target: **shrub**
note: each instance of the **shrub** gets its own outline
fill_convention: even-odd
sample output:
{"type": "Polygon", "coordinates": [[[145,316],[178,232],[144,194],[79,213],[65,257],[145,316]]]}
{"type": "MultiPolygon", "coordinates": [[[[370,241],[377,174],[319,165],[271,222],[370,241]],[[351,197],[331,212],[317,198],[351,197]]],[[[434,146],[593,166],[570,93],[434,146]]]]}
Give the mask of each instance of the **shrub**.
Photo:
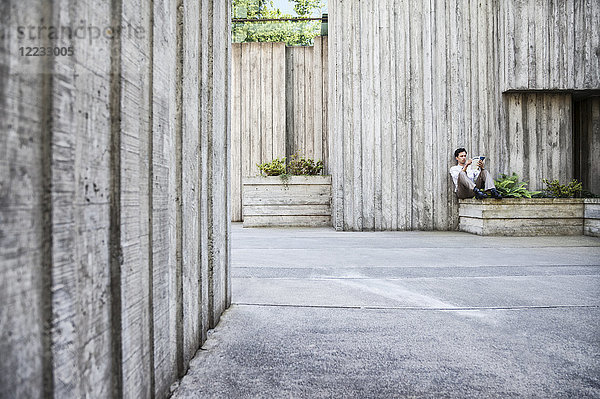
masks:
{"type": "Polygon", "coordinates": [[[262,175],[269,176],[282,176],[285,180],[288,176],[295,175],[319,175],[323,169],[323,161],[321,160],[316,162],[310,158],[303,158],[297,153],[292,156],[286,167],[286,158],[277,158],[269,162],[257,165],[262,175]]]}
{"type": "Polygon", "coordinates": [[[269,162],[261,164],[256,164],[259,169],[261,173],[267,176],[277,176],[286,174],[286,165],[285,161],[286,159],[285,157],[281,159],[277,158],[269,162]]]}
{"type": "Polygon", "coordinates": [[[574,179],[566,185],[562,185],[557,179],[550,181],[547,179],[543,179],[543,181],[546,185],[545,193],[550,197],[557,198],[574,198],[577,196],[579,196],[582,190],[582,183],[574,179]]]}
{"type": "Polygon", "coordinates": [[[506,174],[501,174],[500,178],[495,180],[496,188],[504,198],[532,198],[532,196],[538,195],[542,192],[536,191],[531,191],[527,190],[528,182],[519,182],[519,176],[514,172],[510,177],[506,174]]]}
{"type": "Polygon", "coordinates": [[[583,189],[582,191],[581,189],[581,198],[599,198],[600,196],[588,190],[583,189]]]}
{"type": "Polygon", "coordinates": [[[323,168],[323,162],[324,161],[320,160],[316,162],[313,159],[309,158],[300,157],[299,153],[292,154],[292,156],[290,161],[288,165],[288,173],[291,175],[318,175],[322,172],[323,168]]]}

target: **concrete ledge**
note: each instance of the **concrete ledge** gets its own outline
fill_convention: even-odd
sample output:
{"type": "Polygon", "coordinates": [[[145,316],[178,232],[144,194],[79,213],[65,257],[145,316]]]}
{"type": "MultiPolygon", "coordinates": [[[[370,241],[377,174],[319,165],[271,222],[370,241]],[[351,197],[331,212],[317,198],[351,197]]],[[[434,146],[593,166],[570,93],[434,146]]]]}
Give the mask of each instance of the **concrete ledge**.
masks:
{"type": "Polygon", "coordinates": [[[459,200],[459,230],[475,234],[482,235],[526,236],[541,235],[593,235],[598,236],[600,229],[600,201],[596,199],[554,199],[543,198],[539,199],[507,199],[497,200],[493,199],[477,200],[473,199],[459,200]]]}
{"type": "Polygon", "coordinates": [[[589,236],[600,237],[600,199],[594,198],[596,199],[584,199],[584,234],[589,236]]]}
{"type": "Polygon", "coordinates": [[[243,179],[242,205],[243,227],[318,227],[331,226],[331,176],[293,176],[284,182],[279,176],[265,177],[247,177],[243,179]]]}

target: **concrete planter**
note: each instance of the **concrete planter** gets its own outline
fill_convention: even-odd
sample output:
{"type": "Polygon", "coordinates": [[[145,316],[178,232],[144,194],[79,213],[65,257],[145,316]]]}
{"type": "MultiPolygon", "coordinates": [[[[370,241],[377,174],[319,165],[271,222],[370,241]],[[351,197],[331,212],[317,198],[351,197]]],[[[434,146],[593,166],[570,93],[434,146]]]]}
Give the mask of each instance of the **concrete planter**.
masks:
{"type": "Polygon", "coordinates": [[[296,226],[294,227],[314,227],[331,226],[331,176],[293,176],[285,182],[278,176],[270,177],[257,177],[247,177],[243,179],[242,205],[243,227],[296,226]]]}
{"type": "Polygon", "coordinates": [[[492,199],[480,200],[471,199],[465,200],[459,200],[459,230],[480,235],[528,236],[541,235],[579,235],[583,234],[597,236],[600,230],[600,201],[596,199],[541,199],[510,199],[496,200],[492,199]]]}
{"type": "Polygon", "coordinates": [[[600,199],[584,199],[584,234],[589,236],[600,237],[600,199]]]}

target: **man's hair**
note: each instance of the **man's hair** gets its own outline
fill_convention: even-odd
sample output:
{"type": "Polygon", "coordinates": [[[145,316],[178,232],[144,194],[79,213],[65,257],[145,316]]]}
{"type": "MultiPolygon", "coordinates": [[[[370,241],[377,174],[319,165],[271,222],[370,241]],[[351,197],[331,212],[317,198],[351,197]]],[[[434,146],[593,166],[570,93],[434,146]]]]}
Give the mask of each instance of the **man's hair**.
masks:
{"type": "Polygon", "coordinates": [[[461,148],[456,149],[454,152],[454,156],[455,158],[459,156],[458,155],[462,152],[463,152],[467,153],[466,149],[461,147],[461,148]]]}

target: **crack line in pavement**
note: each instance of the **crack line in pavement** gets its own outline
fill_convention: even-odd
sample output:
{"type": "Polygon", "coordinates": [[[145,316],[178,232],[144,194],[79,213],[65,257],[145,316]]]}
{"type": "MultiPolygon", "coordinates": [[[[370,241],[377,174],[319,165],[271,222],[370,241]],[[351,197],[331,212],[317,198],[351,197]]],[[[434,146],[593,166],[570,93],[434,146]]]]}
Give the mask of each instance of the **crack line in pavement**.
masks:
{"type": "MultiPolygon", "coordinates": [[[[600,248],[600,244],[592,244],[588,245],[564,245],[522,246],[507,247],[489,246],[478,246],[479,249],[493,249],[514,251],[516,249],[528,250],[548,248],[565,249],[596,248],[600,248]]],[[[283,251],[289,250],[306,251],[307,249],[303,247],[270,247],[249,246],[247,247],[237,247],[233,250],[255,251],[253,250],[262,251],[266,250],[283,251]]],[[[438,246],[416,247],[402,247],[398,246],[390,249],[395,251],[400,250],[419,250],[442,249],[456,249],[456,246],[438,246]]],[[[358,246],[356,247],[351,247],[355,250],[370,250],[389,249],[384,246],[377,247],[373,246],[358,246]]],[[[327,250],[336,249],[346,250],[348,246],[328,246],[327,250]]],[[[320,248],[316,248],[313,250],[320,250],[320,248]]]]}
{"type": "Polygon", "coordinates": [[[533,305],[511,306],[455,307],[448,308],[438,307],[401,306],[379,306],[339,305],[309,305],[287,304],[254,303],[236,302],[231,306],[248,306],[271,307],[313,308],[342,309],[348,309],[387,310],[417,310],[440,311],[457,311],[480,310],[517,310],[540,309],[553,309],[586,308],[600,308],[600,305],[533,305]]]}
{"type": "MultiPolygon", "coordinates": [[[[385,266],[344,266],[343,269],[358,269],[362,268],[377,269],[388,269],[392,268],[409,269],[419,268],[436,269],[458,268],[467,269],[490,268],[569,268],[573,267],[588,268],[593,268],[600,267],[600,264],[568,264],[570,265],[539,264],[517,265],[519,264],[501,265],[492,265],[479,265],[463,266],[459,265],[437,266],[420,265],[414,266],[393,265],[385,266]]],[[[283,265],[269,266],[258,265],[254,266],[245,266],[233,265],[233,270],[238,269],[303,269],[331,269],[337,267],[333,265],[315,266],[308,267],[290,266],[283,265]]]]}
{"type": "Polygon", "coordinates": [[[388,280],[392,281],[401,280],[436,280],[441,279],[445,280],[452,279],[484,279],[505,278],[509,278],[552,277],[600,277],[600,274],[556,274],[552,275],[542,274],[540,275],[506,275],[484,276],[454,276],[418,277],[397,277],[391,278],[363,277],[310,277],[306,278],[300,277],[271,277],[249,276],[231,276],[236,279],[249,279],[272,280],[292,280],[315,281],[349,280],[388,280]]]}

